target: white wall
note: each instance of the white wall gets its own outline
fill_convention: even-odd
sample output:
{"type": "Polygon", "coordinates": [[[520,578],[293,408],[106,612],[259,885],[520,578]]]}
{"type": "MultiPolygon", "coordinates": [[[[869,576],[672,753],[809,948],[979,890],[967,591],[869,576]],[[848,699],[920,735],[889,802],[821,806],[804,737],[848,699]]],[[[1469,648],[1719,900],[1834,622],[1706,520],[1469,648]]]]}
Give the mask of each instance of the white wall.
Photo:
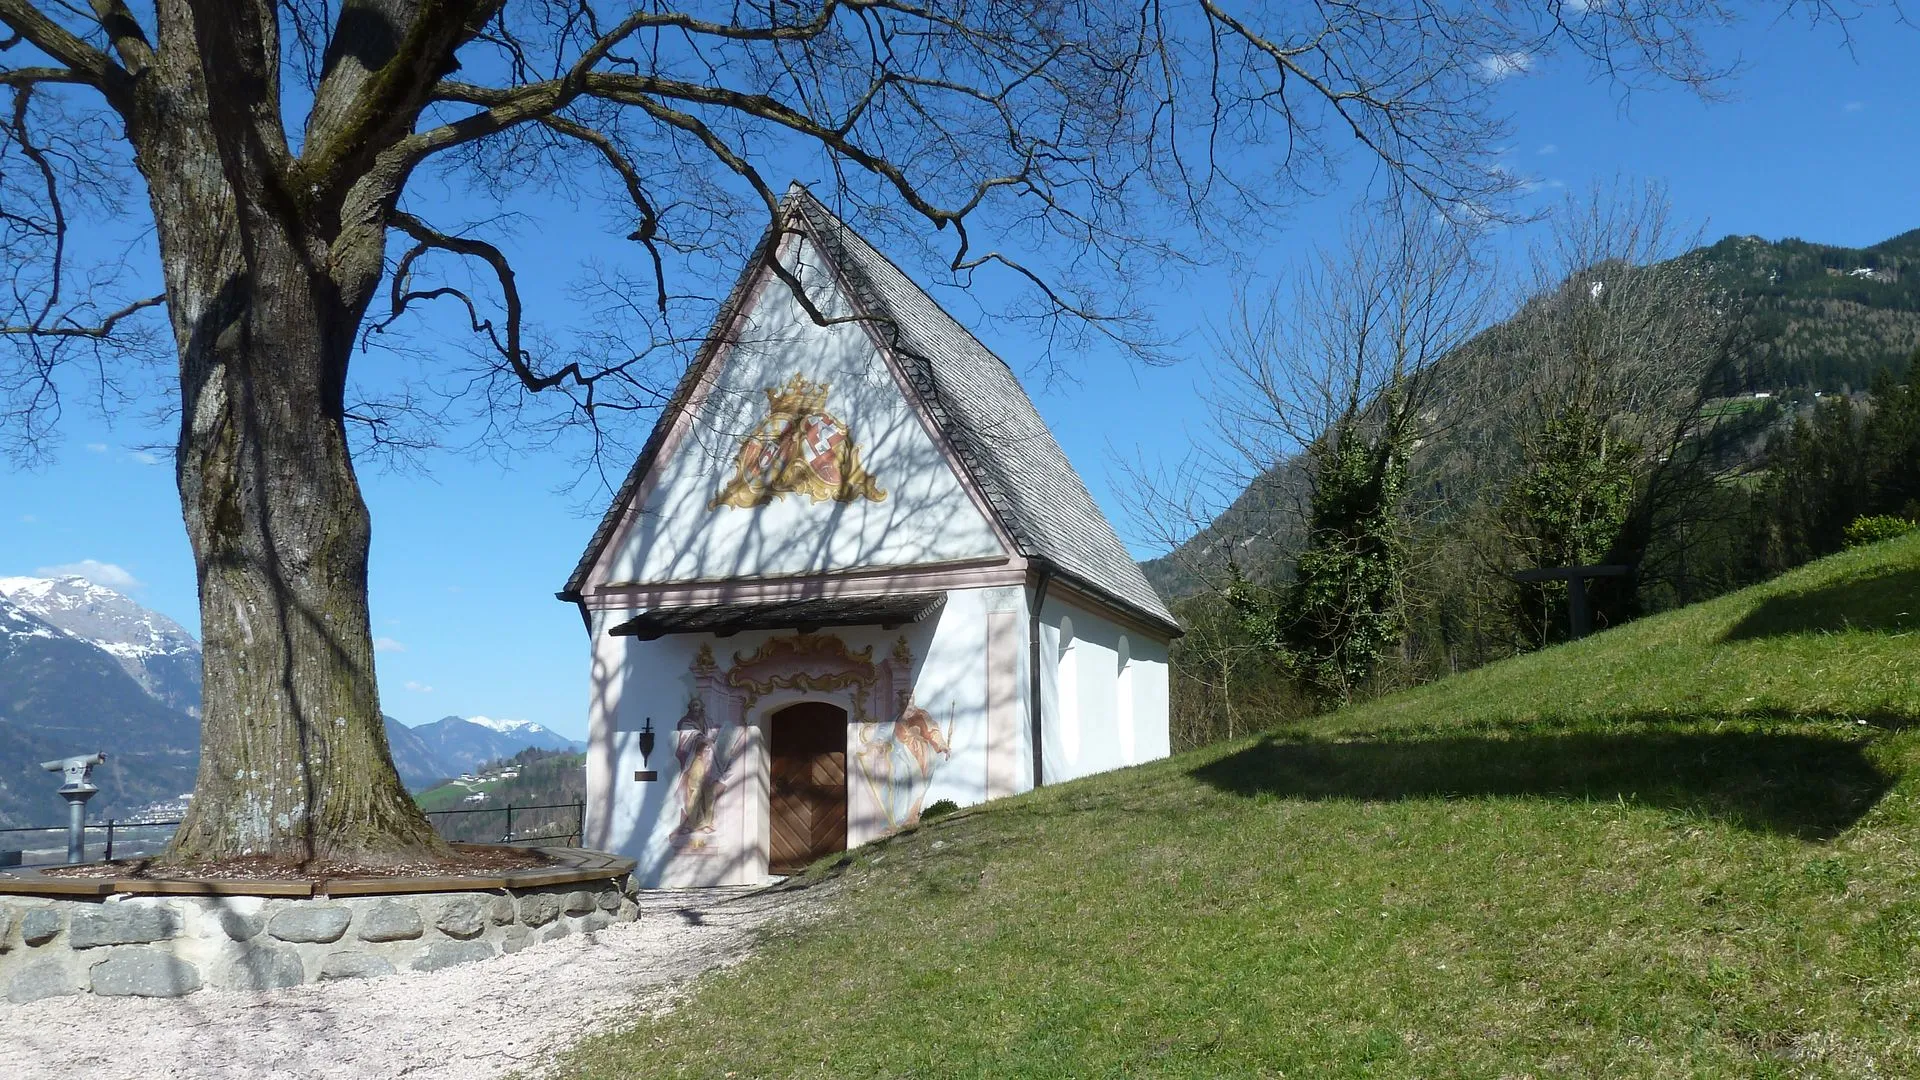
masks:
{"type": "Polygon", "coordinates": [[[1042,609],[1042,641],[1043,767],[1046,782],[1053,783],[1167,756],[1169,752],[1168,645],[1136,630],[1129,630],[1101,614],[1050,596],[1042,609]],[[1072,660],[1066,669],[1075,684],[1071,692],[1062,695],[1061,634],[1064,620],[1071,622],[1072,660]],[[1130,680],[1122,681],[1122,638],[1131,668],[1130,680]],[[1121,693],[1126,681],[1131,682],[1131,710],[1123,709],[1121,693]],[[1062,704],[1077,704],[1077,716],[1066,713],[1062,704]]]}
{"type": "MultiPolygon", "coordinates": [[[[605,636],[605,630],[636,613],[611,610],[594,614],[593,700],[588,773],[587,845],[636,858],[640,880],[648,885],[756,883],[766,876],[766,719],[781,707],[801,701],[825,701],[848,708],[847,693],[784,688],[758,699],[745,709],[745,727],[720,739],[734,760],[709,848],[698,855],[673,845],[681,819],[681,765],[676,756],[676,725],[701,687],[692,670],[702,644],[710,648],[720,674],[753,655],[772,638],[794,638],[790,631],[749,632],[718,640],[709,635],[673,635],[651,642],[605,636]],[[650,716],[657,743],[647,766],[659,772],[657,781],[637,782],[639,729],[650,716]]],[[[916,803],[921,809],[943,798],[964,805],[1031,787],[1031,752],[1027,738],[1026,593],[1018,588],[952,590],[942,611],[930,623],[888,631],[866,626],[823,631],[878,667],[886,665],[903,636],[912,655],[911,669],[898,680],[932,716],[951,752],[936,759],[930,779],[911,776],[896,754],[891,786],[858,773],[861,752],[892,737],[897,710],[870,701],[872,724],[849,724],[849,844],[857,844],[884,834],[916,803]],[[1019,629],[1009,658],[1015,690],[1010,724],[989,710],[987,640],[991,621],[1010,615],[1019,629]],[[997,749],[989,746],[988,723],[998,720],[1007,737],[997,749]]]]}
{"type": "MultiPolygon", "coordinates": [[[[799,573],[956,560],[1006,554],[1004,547],[903,393],[861,323],[815,326],[784,284],[769,276],[746,309],[736,343],[716,361],[709,390],[677,445],[659,463],[636,520],[616,538],[595,582],[652,583],[799,573]],[[734,474],[742,442],[768,413],[767,387],[780,388],[795,374],[830,386],[826,410],[848,427],[866,469],[886,497],[815,501],[805,494],[786,494],[761,507],[709,506],[734,474]]],[[[821,310],[839,314],[848,310],[828,274],[798,239],[800,274],[821,310]]]]}

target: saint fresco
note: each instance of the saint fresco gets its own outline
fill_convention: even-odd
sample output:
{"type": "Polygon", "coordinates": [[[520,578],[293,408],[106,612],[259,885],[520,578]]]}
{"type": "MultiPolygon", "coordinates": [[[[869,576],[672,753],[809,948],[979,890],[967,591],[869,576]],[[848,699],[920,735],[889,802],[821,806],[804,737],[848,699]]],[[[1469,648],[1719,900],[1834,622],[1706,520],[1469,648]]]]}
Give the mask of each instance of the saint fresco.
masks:
{"type": "Polygon", "coordinates": [[[720,760],[717,728],[709,723],[704,702],[697,696],[689,701],[687,712],[676,725],[675,755],[680,767],[678,790],[681,807],[681,820],[671,839],[677,849],[695,851],[708,847],[712,840],[720,795],[725,790],[729,763],[720,760]]]}
{"type": "Polygon", "coordinates": [[[927,710],[915,704],[911,688],[900,692],[900,714],[892,724],[867,725],[872,732],[863,741],[858,754],[860,770],[884,816],[887,829],[897,829],[917,822],[938,760],[951,758],[951,705],[946,733],[927,710]]]}

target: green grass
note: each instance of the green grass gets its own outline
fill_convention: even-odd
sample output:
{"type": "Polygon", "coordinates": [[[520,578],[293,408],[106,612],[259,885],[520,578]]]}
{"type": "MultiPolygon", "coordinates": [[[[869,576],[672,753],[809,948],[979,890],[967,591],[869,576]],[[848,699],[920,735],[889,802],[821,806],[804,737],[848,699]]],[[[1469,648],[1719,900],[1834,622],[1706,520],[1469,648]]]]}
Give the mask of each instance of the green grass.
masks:
{"type": "Polygon", "coordinates": [[[563,1076],[914,1077],[1246,1076],[1337,1077],[1891,1077],[1920,1075],[1920,731],[1920,536],[1841,554],[1760,587],[1262,736],[964,811],[809,872],[843,879],[830,916],[704,982],[678,1011],[580,1044],[558,1067],[563,1076]]]}
{"type": "Polygon", "coordinates": [[[472,804],[464,803],[467,796],[478,793],[489,794],[500,788],[503,781],[489,780],[466,783],[454,780],[416,794],[415,801],[422,809],[429,812],[456,809],[468,809],[472,804]]]}

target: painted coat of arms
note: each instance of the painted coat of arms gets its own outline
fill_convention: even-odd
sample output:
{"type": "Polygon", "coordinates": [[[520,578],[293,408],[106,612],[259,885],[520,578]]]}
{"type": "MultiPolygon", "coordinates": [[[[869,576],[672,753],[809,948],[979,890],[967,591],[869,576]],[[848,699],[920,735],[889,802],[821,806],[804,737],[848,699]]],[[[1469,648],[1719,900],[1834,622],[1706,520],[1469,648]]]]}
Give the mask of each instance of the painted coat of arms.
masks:
{"type": "Polygon", "coordinates": [[[829,501],[884,500],[887,494],[860,464],[858,448],[847,425],[827,410],[828,384],[811,382],[796,372],[782,387],[767,387],[769,414],[744,438],[736,458],[734,474],[709,505],[710,510],[725,505],[748,508],[767,504],[785,494],[806,494],[815,502],[829,501]]]}

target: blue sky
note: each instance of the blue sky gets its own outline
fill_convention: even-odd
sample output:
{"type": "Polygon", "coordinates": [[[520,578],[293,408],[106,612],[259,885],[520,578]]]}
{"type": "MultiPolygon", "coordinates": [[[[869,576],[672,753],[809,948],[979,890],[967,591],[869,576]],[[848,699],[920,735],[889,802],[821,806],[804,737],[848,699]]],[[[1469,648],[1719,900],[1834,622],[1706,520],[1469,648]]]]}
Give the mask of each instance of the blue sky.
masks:
{"type": "MultiPolygon", "coordinates": [[[[1733,99],[1706,103],[1677,91],[1640,92],[1626,99],[1571,61],[1551,62],[1503,80],[1498,95],[1512,123],[1507,162],[1540,182],[1536,200],[1618,179],[1664,181],[1678,216],[1711,239],[1736,232],[1862,246],[1920,226],[1920,115],[1911,74],[1920,68],[1920,32],[1883,16],[1856,24],[1850,53],[1837,32],[1792,22],[1750,24],[1723,38],[1720,55],[1742,57],[1745,71],[1726,87],[1733,99]]],[[[531,719],[573,737],[585,736],[587,641],[575,609],[553,599],[593,527],[600,496],[562,488],[574,473],[563,455],[517,457],[510,467],[445,452],[429,458],[429,474],[367,472],[363,478],[374,521],[371,598],[385,710],[414,725],[449,713],[531,719]]],[[[194,572],[168,462],[138,448],[172,438],[131,418],[110,426],[78,409],[69,412],[58,458],[36,471],[0,470],[0,576],[88,564],[93,577],[196,629],[194,572]]],[[[1179,365],[1146,370],[1098,353],[1076,360],[1065,379],[1034,388],[1036,401],[1069,455],[1140,556],[1155,554],[1128,525],[1127,481],[1115,460],[1175,461],[1206,433],[1203,393],[1210,378],[1204,327],[1224,314],[1232,282],[1201,275],[1167,298],[1160,313],[1165,329],[1184,335],[1179,365]]],[[[1333,239],[1352,193],[1337,190],[1298,208],[1258,270],[1275,274],[1308,245],[1333,239]]],[[[1029,345],[979,324],[980,335],[1019,368],[1029,345]]],[[[555,258],[615,249],[616,240],[570,242],[555,258]]],[[[558,280],[573,272],[569,263],[530,275],[558,280]]],[[[1507,243],[1523,245],[1526,230],[1514,230],[1507,243]]]]}

